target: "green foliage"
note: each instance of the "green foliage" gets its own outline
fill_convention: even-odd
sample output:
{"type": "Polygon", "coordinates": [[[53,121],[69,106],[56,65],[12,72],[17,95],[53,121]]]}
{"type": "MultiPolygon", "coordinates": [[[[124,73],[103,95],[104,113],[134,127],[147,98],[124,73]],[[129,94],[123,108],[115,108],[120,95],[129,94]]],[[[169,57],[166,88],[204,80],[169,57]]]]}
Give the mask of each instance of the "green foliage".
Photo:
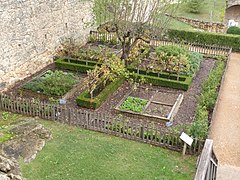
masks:
{"type": "Polygon", "coordinates": [[[3,121],[7,121],[8,120],[10,116],[9,112],[2,112],[2,119],[3,121]]]}
{"type": "Polygon", "coordinates": [[[15,136],[11,133],[4,133],[2,136],[0,132],[0,143],[2,143],[11,139],[13,138],[11,137],[15,136]]]}
{"type": "Polygon", "coordinates": [[[201,62],[203,59],[203,55],[199,53],[195,52],[190,52],[189,55],[189,62],[190,66],[189,69],[188,69],[182,74],[186,74],[185,75],[194,77],[198,71],[200,67],[201,62]]]}
{"type": "Polygon", "coordinates": [[[199,14],[203,5],[204,1],[205,0],[198,1],[200,0],[188,0],[187,5],[187,9],[190,13],[199,14]]]}
{"type": "Polygon", "coordinates": [[[233,27],[229,27],[227,31],[227,34],[231,34],[240,35],[240,28],[235,26],[231,26],[233,27]]]}
{"type": "Polygon", "coordinates": [[[198,104],[197,106],[195,118],[193,123],[190,129],[191,135],[200,139],[204,139],[207,137],[208,131],[208,114],[213,111],[217,98],[218,93],[218,89],[220,85],[225,66],[225,57],[218,57],[218,61],[216,63],[216,68],[210,72],[210,73],[207,80],[206,79],[202,85],[202,87],[201,94],[198,100],[198,104]]]}
{"type": "Polygon", "coordinates": [[[201,95],[199,99],[199,104],[206,107],[208,111],[212,111],[213,109],[217,98],[218,90],[224,70],[225,66],[225,62],[223,57],[219,57],[217,62],[216,63],[216,68],[212,71],[210,73],[207,80],[203,82],[202,86],[202,90],[201,95]]]}
{"type": "Polygon", "coordinates": [[[128,98],[121,104],[120,109],[125,110],[129,110],[135,112],[141,112],[143,111],[145,107],[148,102],[147,100],[134,97],[128,96],[130,97],[126,97],[128,98]]]}
{"type": "Polygon", "coordinates": [[[101,89],[100,91],[103,89],[106,84],[116,80],[117,78],[125,76],[126,72],[125,66],[122,60],[119,58],[114,54],[112,54],[111,57],[104,57],[102,60],[102,64],[99,66],[94,66],[96,67],[92,70],[89,70],[87,73],[87,78],[86,78],[84,83],[87,87],[91,95],[91,98],[93,98],[95,93],[93,92],[97,89],[101,89]]]}
{"type": "Polygon", "coordinates": [[[82,107],[91,108],[95,109],[101,106],[107,99],[110,95],[111,95],[124,83],[125,79],[126,78],[120,78],[115,80],[105,87],[96,97],[92,98],[91,97],[90,92],[87,90],[86,90],[79,95],[76,99],[77,104],[82,107]]]}
{"type": "Polygon", "coordinates": [[[179,30],[173,29],[169,29],[166,35],[168,39],[178,42],[184,42],[196,44],[209,45],[218,46],[231,47],[236,51],[240,51],[240,45],[239,47],[240,41],[240,36],[236,35],[223,34],[217,33],[203,32],[193,31],[179,30]]]}
{"type": "Polygon", "coordinates": [[[60,69],[70,70],[79,72],[84,73],[85,73],[89,70],[93,70],[98,63],[91,61],[80,60],[71,58],[60,58],[55,61],[55,63],[56,67],[60,69]]]}
{"type": "Polygon", "coordinates": [[[169,57],[172,56],[178,56],[182,54],[187,55],[188,53],[189,52],[185,49],[175,45],[167,45],[163,46],[160,46],[156,48],[156,54],[159,55],[162,53],[163,53],[167,54],[165,55],[169,57]]]}
{"type": "Polygon", "coordinates": [[[196,109],[196,112],[195,119],[190,129],[190,132],[193,137],[196,137],[200,139],[205,139],[207,137],[208,133],[208,112],[205,106],[198,105],[196,109]]]}
{"type": "Polygon", "coordinates": [[[185,49],[178,46],[170,45],[166,45],[168,46],[161,46],[156,48],[156,53],[157,57],[158,58],[154,59],[152,67],[153,67],[153,70],[162,71],[173,73],[176,73],[179,77],[179,74],[189,70],[190,65],[189,62],[189,52],[185,49]]]}
{"type": "Polygon", "coordinates": [[[67,93],[77,82],[73,74],[71,73],[66,73],[62,71],[57,71],[59,70],[53,71],[50,70],[45,73],[45,74],[41,76],[36,78],[29,82],[24,85],[23,86],[24,89],[30,90],[35,92],[44,94],[50,96],[61,96],[67,93]]]}

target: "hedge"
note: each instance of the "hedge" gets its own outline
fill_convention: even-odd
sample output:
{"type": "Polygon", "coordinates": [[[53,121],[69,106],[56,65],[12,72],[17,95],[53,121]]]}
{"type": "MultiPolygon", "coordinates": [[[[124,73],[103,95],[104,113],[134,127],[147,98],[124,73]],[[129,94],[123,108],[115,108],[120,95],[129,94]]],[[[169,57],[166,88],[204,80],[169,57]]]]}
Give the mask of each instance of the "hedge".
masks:
{"type": "Polygon", "coordinates": [[[213,33],[207,32],[191,31],[183,30],[169,29],[166,34],[167,38],[170,40],[191,43],[195,44],[193,43],[204,45],[209,45],[227,47],[232,47],[234,51],[240,51],[240,35],[233,35],[227,34],[213,33]]]}
{"type": "Polygon", "coordinates": [[[56,67],[60,69],[64,69],[80,72],[85,73],[89,70],[93,70],[97,64],[100,64],[98,63],[93,61],[81,60],[70,58],[60,58],[55,61],[55,63],[56,67]],[[87,66],[86,64],[87,62],[87,66]]]}
{"type": "Polygon", "coordinates": [[[198,100],[195,117],[190,129],[190,134],[194,137],[198,138],[199,139],[206,139],[208,134],[208,127],[209,123],[208,118],[209,114],[213,111],[217,98],[218,94],[218,89],[221,83],[222,76],[224,72],[225,66],[225,58],[223,57],[218,57],[218,61],[217,61],[215,69],[211,71],[208,77],[208,79],[203,82],[202,87],[201,94],[198,100]]]}
{"type": "Polygon", "coordinates": [[[138,70],[128,68],[129,71],[134,73],[130,76],[134,79],[138,80],[143,78],[146,82],[150,83],[153,85],[161,86],[166,87],[183,90],[188,90],[192,82],[192,79],[194,78],[187,76],[179,75],[179,80],[177,80],[177,75],[175,74],[170,74],[162,72],[163,73],[148,72],[143,70],[139,70],[138,74],[137,71],[138,70]]]}
{"type": "Polygon", "coordinates": [[[233,27],[229,27],[227,31],[227,34],[231,34],[240,35],[240,28],[235,26],[231,26],[233,27]]]}
{"type": "Polygon", "coordinates": [[[79,95],[76,99],[77,104],[82,107],[91,108],[96,109],[102,105],[110,95],[111,95],[124,83],[125,79],[126,78],[121,78],[112,82],[104,88],[98,96],[92,99],[90,98],[90,94],[88,90],[86,90],[79,95]]]}

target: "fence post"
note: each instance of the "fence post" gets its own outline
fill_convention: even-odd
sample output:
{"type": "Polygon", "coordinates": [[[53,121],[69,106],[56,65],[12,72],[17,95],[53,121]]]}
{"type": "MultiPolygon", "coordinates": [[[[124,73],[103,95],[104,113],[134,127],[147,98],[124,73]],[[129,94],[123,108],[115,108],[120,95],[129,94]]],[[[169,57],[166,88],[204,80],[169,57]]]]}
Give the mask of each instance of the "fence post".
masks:
{"type": "Polygon", "coordinates": [[[207,139],[206,139],[204,147],[202,152],[201,155],[200,159],[198,163],[197,172],[196,172],[194,180],[201,180],[210,179],[214,179],[214,177],[216,177],[217,162],[212,162],[213,152],[213,140],[207,139]],[[214,167],[212,169],[211,166],[211,162],[214,167]]]}

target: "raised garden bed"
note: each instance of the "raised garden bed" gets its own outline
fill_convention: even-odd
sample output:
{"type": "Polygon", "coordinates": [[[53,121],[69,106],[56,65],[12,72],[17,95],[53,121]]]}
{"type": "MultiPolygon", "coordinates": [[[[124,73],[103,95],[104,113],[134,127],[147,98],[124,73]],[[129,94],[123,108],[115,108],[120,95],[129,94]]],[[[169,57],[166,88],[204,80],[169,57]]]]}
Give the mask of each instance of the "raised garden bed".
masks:
{"type": "Polygon", "coordinates": [[[108,84],[96,97],[93,98],[92,99],[88,90],[86,90],[79,95],[76,99],[77,105],[88,108],[96,109],[102,105],[111,94],[112,94],[124,83],[125,79],[124,78],[120,78],[108,84]]]}
{"type": "Polygon", "coordinates": [[[54,98],[60,98],[64,97],[67,93],[79,83],[81,78],[77,76],[70,72],[65,72],[57,70],[53,71],[52,70],[48,70],[28,81],[22,85],[21,86],[18,91],[22,93],[36,94],[37,98],[39,94],[40,94],[49,98],[51,97],[54,98]]]}
{"type": "Polygon", "coordinates": [[[189,76],[185,76],[181,75],[178,77],[178,76],[174,74],[164,73],[156,73],[149,71],[140,70],[132,69],[128,68],[129,71],[135,73],[131,76],[136,79],[140,79],[144,78],[145,81],[153,85],[159,86],[166,87],[183,90],[188,90],[191,85],[192,81],[193,78],[189,76]]]}
{"type": "MultiPolygon", "coordinates": [[[[130,90],[118,104],[115,109],[121,112],[126,113],[133,115],[149,118],[160,120],[168,121],[172,121],[174,116],[175,116],[180,106],[183,99],[183,94],[181,93],[172,92],[168,91],[160,91],[156,90],[151,97],[145,95],[146,99],[140,98],[139,98],[137,93],[132,90],[130,90]],[[166,97],[167,95],[168,99],[166,97]]],[[[138,87],[142,89],[144,88],[140,87],[138,87]]],[[[138,95],[141,97],[142,97],[142,95],[138,95]]]]}
{"type": "Polygon", "coordinates": [[[60,58],[55,61],[55,63],[56,67],[60,69],[70,70],[78,72],[85,73],[89,70],[93,70],[98,63],[99,65],[99,63],[92,61],[82,60],[71,58],[60,58]]]}

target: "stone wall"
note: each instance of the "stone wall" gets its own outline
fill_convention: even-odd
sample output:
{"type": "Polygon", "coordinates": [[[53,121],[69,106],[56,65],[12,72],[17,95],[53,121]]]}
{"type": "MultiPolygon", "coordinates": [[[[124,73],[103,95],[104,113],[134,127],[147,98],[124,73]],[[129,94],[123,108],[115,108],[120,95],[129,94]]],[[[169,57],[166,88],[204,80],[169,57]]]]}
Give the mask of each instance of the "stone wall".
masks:
{"type": "Polygon", "coordinates": [[[222,33],[226,31],[226,27],[227,28],[225,24],[216,22],[200,21],[202,20],[188,18],[179,16],[174,16],[167,14],[165,15],[167,15],[178,21],[185,23],[195,28],[205,30],[203,31],[212,32],[222,32],[222,33]]]}
{"type": "Polygon", "coordinates": [[[227,8],[232,7],[230,6],[240,5],[240,0],[227,0],[226,4],[227,2],[227,8]]]}
{"type": "Polygon", "coordinates": [[[52,62],[52,57],[55,50],[66,38],[78,39],[78,41],[83,42],[86,40],[86,35],[89,34],[89,30],[86,26],[92,19],[92,15],[91,11],[92,3],[86,0],[10,0],[1,0],[0,3],[0,91],[7,87],[39,70],[48,64],[52,62]]]}

